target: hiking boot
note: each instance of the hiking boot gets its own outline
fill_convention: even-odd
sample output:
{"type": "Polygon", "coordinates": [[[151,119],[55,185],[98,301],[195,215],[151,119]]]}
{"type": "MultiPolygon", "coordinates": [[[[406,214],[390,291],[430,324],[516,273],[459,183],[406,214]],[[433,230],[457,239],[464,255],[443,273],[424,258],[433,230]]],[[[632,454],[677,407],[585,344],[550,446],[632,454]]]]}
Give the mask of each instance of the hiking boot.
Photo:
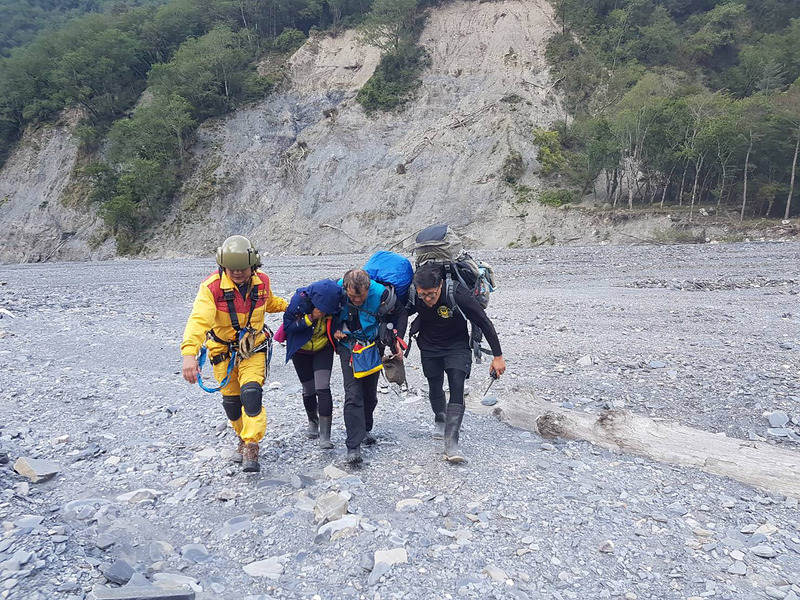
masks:
{"type": "Polygon", "coordinates": [[[334,447],[331,441],[332,416],[324,417],[326,416],[319,416],[319,445],[321,449],[331,449],[334,447]]]}
{"type": "Polygon", "coordinates": [[[360,464],[363,461],[360,450],[360,446],[355,447],[357,448],[352,449],[348,449],[347,454],[346,460],[349,464],[354,465],[360,464]]]}
{"type": "Polygon", "coordinates": [[[259,443],[248,443],[244,445],[243,454],[243,463],[242,470],[245,472],[256,472],[260,471],[259,456],[259,443]]]}
{"type": "MultiPolygon", "coordinates": [[[[306,434],[309,439],[315,439],[319,437],[319,418],[316,406],[313,408],[305,407],[308,418],[308,424],[306,434]]],[[[314,395],[314,401],[316,405],[316,398],[314,395]]]]}
{"type": "Polygon", "coordinates": [[[445,452],[445,459],[450,462],[455,463],[460,463],[465,461],[464,455],[461,451],[459,445],[459,435],[465,408],[463,404],[457,404],[449,403],[447,407],[444,438],[445,452]]]}
{"type": "Polygon", "coordinates": [[[245,442],[239,437],[238,445],[231,458],[234,463],[243,463],[243,453],[245,446],[245,442]]]}
{"type": "Polygon", "coordinates": [[[443,439],[445,431],[445,413],[437,413],[435,416],[435,426],[433,434],[433,439],[443,439]]]}
{"type": "Polygon", "coordinates": [[[362,443],[367,446],[371,446],[377,444],[377,439],[372,433],[368,431],[366,434],[364,439],[362,443]]]}

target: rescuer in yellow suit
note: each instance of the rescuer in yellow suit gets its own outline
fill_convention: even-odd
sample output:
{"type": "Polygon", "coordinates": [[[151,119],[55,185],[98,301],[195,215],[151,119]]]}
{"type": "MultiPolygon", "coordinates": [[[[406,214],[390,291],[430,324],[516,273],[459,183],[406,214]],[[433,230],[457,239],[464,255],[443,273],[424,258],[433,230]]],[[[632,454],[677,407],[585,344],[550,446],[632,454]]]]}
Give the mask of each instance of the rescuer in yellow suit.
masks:
{"type": "Polygon", "coordinates": [[[182,375],[188,383],[196,383],[200,374],[198,356],[204,344],[216,378],[221,384],[224,410],[240,440],[233,461],[243,462],[243,472],[259,472],[259,443],[265,434],[267,422],[266,412],[262,404],[262,388],[265,382],[268,356],[266,349],[259,349],[271,334],[265,326],[265,313],[284,312],[289,302],[272,294],[269,276],[258,270],[261,265],[259,253],[246,237],[236,235],[226,239],[216,252],[216,259],[219,269],[207,277],[201,284],[193,305],[192,311],[185,328],[181,348],[183,358],[182,375]]]}

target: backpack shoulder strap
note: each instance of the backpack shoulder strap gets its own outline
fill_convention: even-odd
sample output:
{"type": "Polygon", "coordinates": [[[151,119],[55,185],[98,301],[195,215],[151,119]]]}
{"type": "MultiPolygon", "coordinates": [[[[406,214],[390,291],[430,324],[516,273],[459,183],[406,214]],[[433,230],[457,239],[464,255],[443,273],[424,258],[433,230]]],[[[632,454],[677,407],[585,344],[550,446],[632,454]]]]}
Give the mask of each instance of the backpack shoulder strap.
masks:
{"type": "Polygon", "coordinates": [[[466,320],[466,316],[458,305],[455,299],[455,288],[457,284],[452,275],[452,271],[456,271],[456,275],[460,278],[457,273],[457,269],[454,269],[452,263],[446,263],[444,267],[445,273],[444,286],[444,290],[447,303],[451,310],[457,310],[466,320]]]}

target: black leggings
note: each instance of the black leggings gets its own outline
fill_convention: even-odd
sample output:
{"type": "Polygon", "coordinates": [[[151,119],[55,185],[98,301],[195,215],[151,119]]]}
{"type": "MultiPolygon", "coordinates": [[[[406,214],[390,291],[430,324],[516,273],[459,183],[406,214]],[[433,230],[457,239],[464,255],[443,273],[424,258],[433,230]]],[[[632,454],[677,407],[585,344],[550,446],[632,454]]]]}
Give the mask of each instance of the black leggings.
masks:
{"type": "Polygon", "coordinates": [[[329,345],[314,353],[295,353],[291,359],[303,388],[304,405],[310,410],[318,409],[320,415],[326,417],[332,416],[333,403],[330,388],[330,381],[333,362],[333,348],[329,345]]]}
{"type": "Polygon", "coordinates": [[[449,402],[455,404],[464,404],[464,397],[465,381],[468,374],[461,369],[453,368],[447,368],[445,371],[433,376],[427,378],[429,385],[429,396],[435,412],[437,412],[436,406],[444,405],[445,394],[443,389],[444,375],[446,372],[449,385],[449,402]]]}

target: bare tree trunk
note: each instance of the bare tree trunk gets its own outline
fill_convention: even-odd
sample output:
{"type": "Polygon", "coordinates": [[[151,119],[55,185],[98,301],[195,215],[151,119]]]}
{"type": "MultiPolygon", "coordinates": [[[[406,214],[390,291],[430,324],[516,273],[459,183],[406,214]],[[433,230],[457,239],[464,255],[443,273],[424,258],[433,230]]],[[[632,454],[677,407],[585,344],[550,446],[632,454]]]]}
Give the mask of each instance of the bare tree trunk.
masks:
{"type": "Polygon", "coordinates": [[[632,210],[633,209],[634,185],[634,179],[635,175],[634,170],[634,161],[632,157],[628,157],[627,161],[628,163],[627,173],[628,185],[628,208],[632,210]]]}
{"type": "Polygon", "coordinates": [[[752,131],[750,131],[750,139],[745,161],[744,169],[743,182],[743,187],[742,204],[740,216],[740,222],[743,222],[745,212],[747,197],[748,172],[749,168],[749,157],[752,149],[753,141],[752,135],[752,131]]]}
{"type": "Polygon", "coordinates": [[[723,195],[726,180],[727,176],[727,168],[725,163],[723,162],[721,166],[722,170],[721,180],[719,193],[717,201],[717,207],[720,207],[723,195]]]}
{"type": "Polygon", "coordinates": [[[684,191],[685,181],[688,168],[688,160],[687,158],[685,165],[682,176],[681,183],[678,198],[679,202],[679,206],[682,206],[682,203],[684,191]]]}
{"type": "Polygon", "coordinates": [[[666,179],[662,193],[660,204],[660,208],[662,208],[663,210],[666,195],[667,193],[668,187],[671,181],[671,178],[675,168],[674,164],[669,174],[666,179]]]}
{"type": "Polygon", "coordinates": [[[488,409],[475,400],[467,400],[469,410],[481,414],[492,414],[501,421],[513,426],[536,432],[546,438],[558,437],[564,439],[585,440],[599,447],[618,452],[624,452],[671,464],[687,466],[732,479],[774,493],[800,498],[800,472],[796,469],[797,453],[775,446],[750,442],[704,431],[669,421],[657,421],[621,410],[606,411],[598,415],[560,408],[547,401],[525,396],[515,396],[513,400],[488,409]]]}
{"type": "Polygon", "coordinates": [[[615,168],[613,172],[612,184],[609,192],[607,196],[607,201],[611,201],[612,196],[614,196],[618,187],[618,168],[615,168]]]}
{"type": "Polygon", "coordinates": [[[784,219],[787,220],[789,219],[791,204],[793,193],[795,180],[798,151],[800,148],[800,128],[798,128],[797,139],[793,160],[790,181],[790,186],[785,209],[784,219]]]}
{"type": "Polygon", "coordinates": [[[699,177],[702,167],[704,160],[704,153],[698,159],[695,164],[695,174],[693,186],[692,191],[690,208],[689,221],[690,223],[692,221],[693,211],[695,205],[698,183],[699,177]]]}

